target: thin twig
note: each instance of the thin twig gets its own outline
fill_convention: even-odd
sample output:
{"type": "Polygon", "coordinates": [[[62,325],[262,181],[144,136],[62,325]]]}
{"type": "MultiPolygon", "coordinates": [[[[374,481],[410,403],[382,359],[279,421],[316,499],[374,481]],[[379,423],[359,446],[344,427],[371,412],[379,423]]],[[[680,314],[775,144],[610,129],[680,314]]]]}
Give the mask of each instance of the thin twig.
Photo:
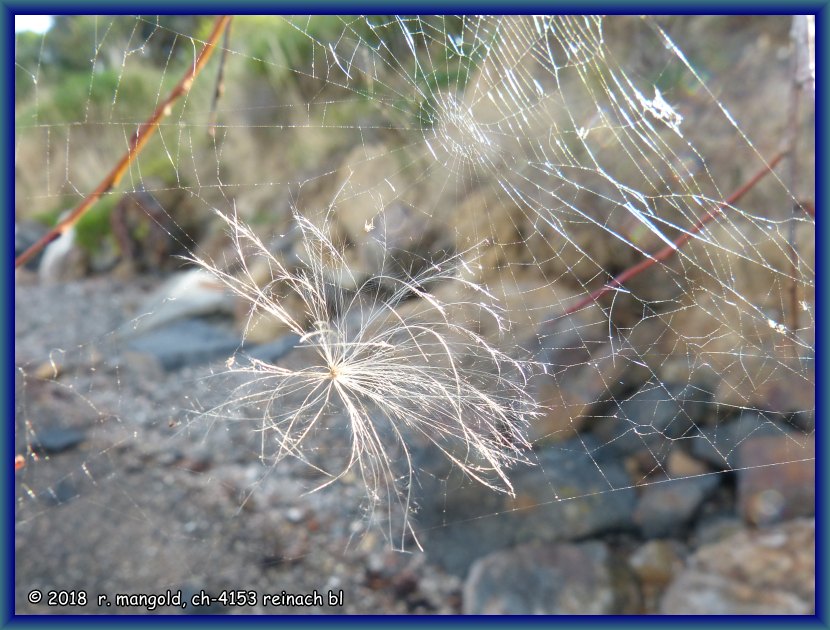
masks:
{"type": "Polygon", "coordinates": [[[590,293],[565,311],[563,315],[569,315],[583,308],[613,290],[622,286],[628,281],[652,266],[669,258],[687,243],[694,235],[698,233],[709,223],[722,215],[725,208],[735,203],[769,173],[783,158],[788,152],[782,151],[766,164],[751,178],[738,189],[698,221],[692,228],[675,239],[672,246],[665,246],[653,255],[630,267],[618,275],[602,287],[590,293]]]}
{"type": "Polygon", "coordinates": [[[223,46],[218,69],[216,86],[211,107],[208,130],[210,137],[215,137],[215,130],[217,121],[218,103],[225,91],[224,75],[230,44],[231,27],[230,23],[225,30],[223,46]]]}
{"type": "MultiPolygon", "coordinates": [[[[811,30],[809,26],[810,16],[797,15],[793,17],[791,32],[791,94],[788,136],[789,168],[787,186],[794,202],[791,207],[792,219],[789,223],[788,234],[788,254],[791,266],[792,276],[789,289],[790,296],[789,313],[789,327],[794,331],[799,329],[799,311],[800,295],[798,283],[796,282],[799,260],[796,236],[796,220],[805,211],[799,199],[798,190],[799,165],[798,156],[798,142],[800,130],[800,121],[801,98],[805,84],[809,82],[811,62],[810,54],[815,43],[811,40],[811,30]]],[[[788,317],[784,313],[782,317],[788,317]]]]}
{"type": "Polygon", "coordinates": [[[131,140],[127,152],[93,192],[89,194],[57,225],[14,260],[16,268],[22,266],[43,248],[77,223],[99,198],[118,185],[121,179],[154,132],[158,129],[161,120],[171,114],[174,102],[190,90],[195,79],[209,59],[219,38],[230,22],[231,16],[219,16],[216,20],[212,33],[192,65],[167,97],[138,129],[131,140]]]}

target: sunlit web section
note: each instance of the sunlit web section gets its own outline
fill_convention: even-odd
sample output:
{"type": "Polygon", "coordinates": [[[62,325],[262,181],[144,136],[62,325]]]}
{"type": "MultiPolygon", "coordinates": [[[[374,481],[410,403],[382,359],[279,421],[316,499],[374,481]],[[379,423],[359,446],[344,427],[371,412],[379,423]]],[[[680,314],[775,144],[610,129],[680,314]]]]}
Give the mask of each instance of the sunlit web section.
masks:
{"type": "MultiPolygon", "coordinates": [[[[520,318],[553,319],[614,277],[615,272],[655,256],[663,248],[676,250],[652,277],[612,291],[597,302],[610,322],[628,324],[636,317],[659,329],[665,352],[647,361],[658,379],[666,362],[676,364],[678,344],[687,347],[688,379],[708,371],[727,378],[730,405],[752,405],[754,385],[744,361],[778,365],[783,371],[809,378],[802,360],[810,356],[813,300],[812,219],[807,213],[791,213],[792,195],[778,175],[771,176],[775,204],[722,205],[741,180],[718,178],[704,152],[713,141],[684,132],[705,128],[701,122],[683,120],[705,110],[695,102],[711,91],[659,26],[649,21],[628,20],[623,28],[615,24],[609,41],[603,18],[560,16],[495,18],[466,16],[457,18],[394,17],[346,20],[335,42],[319,40],[307,19],[290,22],[308,37],[325,63],[325,81],[365,95],[388,111],[387,119],[398,121],[413,163],[401,159],[386,172],[417,171],[418,181],[429,182],[428,192],[395,194],[426,216],[453,228],[455,248],[489,238],[494,264],[482,271],[505,295],[547,285],[549,310],[519,298],[515,314],[520,318]],[[621,29],[652,41],[654,59],[640,64],[657,76],[628,71],[622,62],[633,55],[618,42],[621,29]],[[666,80],[670,67],[677,76],[673,85],[666,80]],[[680,249],[674,243],[680,238],[690,242],[680,249]]],[[[745,178],[764,165],[761,154],[723,103],[714,100],[705,116],[719,116],[735,150],[744,151],[745,178]]],[[[770,128],[781,129],[786,110],[767,118],[770,128]]],[[[379,216],[390,204],[387,194],[373,212],[379,216]]],[[[366,160],[373,168],[383,160],[367,152],[366,160]]],[[[307,74],[321,77],[317,61],[307,74]]]]}

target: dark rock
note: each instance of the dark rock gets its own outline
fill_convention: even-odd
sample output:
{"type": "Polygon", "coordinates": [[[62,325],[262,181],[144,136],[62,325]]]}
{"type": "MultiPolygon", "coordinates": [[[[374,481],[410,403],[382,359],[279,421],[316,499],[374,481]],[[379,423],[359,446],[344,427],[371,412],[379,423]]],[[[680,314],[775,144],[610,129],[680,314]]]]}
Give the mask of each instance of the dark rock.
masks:
{"type": "MultiPolygon", "coordinates": [[[[20,255],[46,234],[48,228],[40,223],[26,219],[19,221],[15,221],[14,232],[15,258],[20,255]]],[[[26,269],[34,270],[38,269],[42,255],[42,249],[25,264],[26,269]]]]}
{"type": "Polygon", "coordinates": [[[573,438],[584,426],[592,408],[614,399],[618,392],[648,378],[648,370],[642,363],[632,361],[632,349],[616,338],[609,341],[607,327],[598,320],[591,321],[590,316],[574,314],[543,323],[522,346],[532,348],[538,360],[548,366],[547,373],[534,379],[534,395],[549,410],[532,425],[529,438],[535,442],[539,440],[558,442],[573,438]]]}
{"type": "Polygon", "coordinates": [[[737,449],[739,445],[752,436],[761,435],[781,435],[785,430],[781,424],[775,422],[765,415],[753,412],[743,412],[743,413],[714,427],[702,429],[691,441],[691,454],[696,458],[707,462],[720,469],[734,469],[737,465],[737,449]]]}
{"type": "Polygon", "coordinates": [[[98,243],[93,251],[89,253],[89,267],[92,274],[106,273],[111,271],[115,268],[119,261],[120,253],[114,241],[108,239],[104,239],[98,243]]]}
{"type": "Polygon", "coordinates": [[[85,432],[77,429],[62,427],[54,427],[37,431],[35,438],[31,445],[32,450],[40,454],[48,455],[52,455],[64,452],[74,448],[83,442],[86,438],[85,432]]]}
{"type": "Polygon", "coordinates": [[[720,475],[713,474],[652,484],[644,487],[634,515],[634,520],[644,536],[649,538],[664,537],[678,534],[692,519],[700,506],[707,497],[719,485],[720,475]]]}
{"type": "Polygon", "coordinates": [[[738,449],[738,510],[747,522],[758,525],[764,525],[801,516],[812,516],[815,511],[815,441],[812,435],[806,437],[781,434],[765,436],[755,436],[741,443],[738,449]]]}
{"type": "Polygon", "coordinates": [[[801,358],[795,365],[790,361],[781,365],[787,365],[787,369],[778,370],[775,374],[759,383],[748,403],[759,409],[771,409],[787,413],[793,412],[798,413],[810,412],[815,409],[816,391],[815,358],[811,356],[801,358]]]}
{"type": "Polygon", "coordinates": [[[210,469],[213,465],[213,455],[208,449],[200,448],[183,454],[183,457],[175,462],[175,467],[193,473],[203,473],[210,469]]]}
{"type": "Polygon", "coordinates": [[[601,457],[623,457],[642,451],[648,451],[658,461],[664,460],[678,439],[698,434],[698,425],[705,414],[711,395],[699,387],[649,383],[628,398],[621,401],[596,423],[593,430],[603,445],[597,455],[601,457]]]}
{"type": "Polygon", "coordinates": [[[789,614],[807,615],[815,613],[815,520],[801,519],[763,530],[745,530],[719,542],[703,546],[690,557],[686,568],[673,581],[662,598],[660,612],[664,614],[756,614],[760,615],[789,614]]]}
{"type": "Polygon", "coordinates": [[[812,410],[808,411],[803,411],[795,413],[791,417],[791,422],[794,429],[806,434],[811,433],[815,431],[815,412],[812,410]]]}
{"type": "MultiPolygon", "coordinates": [[[[449,472],[444,478],[422,476],[417,522],[424,531],[424,545],[429,558],[451,572],[463,575],[474,560],[482,555],[482,550],[492,551],[532,541],[551,542],[577,540],[603,532],[631,529],[636,494],[620,461],[596,462],[590,453],[598,446],[595,441],[586,437],[547,447],[536,455],[536,464],[508,472],[516,493],[513,498],[449,472]]],[[[436,465],[420,467],[432,471],[440,470],[436,465]]]]}
{"type": "Polygon", "coordinates": [[[598,541],[579,544],[523,545],[509,550],[493,553],[479,560],[472,568],[463,590],[463,613],[468,614],[621,614],[638,612],[639,597],[631,575],[624,566],[615,564],[606,546],[598,541]]]}
{"type": "Polygon", "coordinates": [[[255,346],[247,350],[246,354],[250,357],[268,363],[274,363],[293,350],[299,344],[300,338],[297,334],[289,333],[271,342],[255,346]]]}
{"type": "Polygon", "coordinates": [[[162,328],[153,329],[129,340],[126,346],[133,351],[148,354],[156,358],[165,370],[173,370],[188,365],[195,365],[221,357],[228,357],[238,349],[241,343],[240,338],[224,329],[201,320],[193,319],[173,322],[162,328]]]}
{"type": "Polygon", "coordinates": [[[80,496],[77,487],[71,478],[67,477],[58,481],[45,492],[42,497],[47,504],[57,506],[65,504],[80,496]]]}

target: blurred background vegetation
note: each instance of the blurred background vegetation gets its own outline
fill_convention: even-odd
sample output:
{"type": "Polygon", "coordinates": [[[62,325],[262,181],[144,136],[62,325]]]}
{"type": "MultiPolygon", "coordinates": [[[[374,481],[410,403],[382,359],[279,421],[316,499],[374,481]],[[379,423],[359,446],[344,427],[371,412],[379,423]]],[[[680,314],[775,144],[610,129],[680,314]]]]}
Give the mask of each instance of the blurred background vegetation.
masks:
{"type": "MultiPolygon", "coordinates": [[[[106,271],[118,257],[118,244],[113,241],[111,217],[124,191],[150,190],[161,207],[188,232],[182,245],[189,248],[208,230],[209,211],[196,216],[182,192],[190,190],[209,205],[225,201],[216,184],[217,174],[245,199],[245,184],[270,190],[273,182],[284,182],[305,171],[319,171],[364,138],[359,127],[413,126],[416,118],[424,115],[424,103],[412,97],[413,90],[458,82],[462,72],[458,62],[442,64],[445,71],[416,76],[416,84],[400,90],[393,102],[373,101],[373,84],[364,81],[345,88],[319,79],[326,76],[325,59],[314,61],[314,42],[342,41],[343,36],[377,46],[380,36],[387,39],[386,55],[392,57],[407,47],[391,16],[373,16],[376,26],[361,18],[319,16],[313,20],[272,16],[239,16],[234,20],[226,72],[227,93],[219,102],[219,125],[234,131],[223,150],[222,166],[217,170],[215,152],[223,144],[208,133],[209,111],[217,82],[215,61],[195,83],[188,97],[176,104],[174,113],[141,155],[120,187],[104,196],[77,224],[76,241],[91,259],[92,271],[106,271]],[[337,102],[337,107],[308,107],[309,103],[337,102]],[[395,121],[384,121],[382,110],[395,121]]],[[[92,189],[123,153],[128,139],[187,70],[213,26],[213,16],[109,16],[57,15],[46,34],[24,31],[16,34],[15,70],[16,172],[16,218],[50,226],[92,189]]],[[[239,203],[250,219],[279,227],[266,200],[251,188],[252,204],[239,203]]],[[[461,28],[459,19],[442,19],[442,28],[461,28]]],[[[395,90],[394,74],[383,78],[395,90]]],[[[437,46],[431,54],[448,56],[437,46]]]]}

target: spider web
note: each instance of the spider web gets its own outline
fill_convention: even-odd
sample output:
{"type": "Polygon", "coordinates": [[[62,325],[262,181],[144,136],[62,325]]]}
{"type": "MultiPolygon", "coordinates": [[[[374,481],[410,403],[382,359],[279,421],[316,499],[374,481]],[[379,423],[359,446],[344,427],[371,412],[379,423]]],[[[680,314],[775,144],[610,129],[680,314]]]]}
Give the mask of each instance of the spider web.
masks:
{"type": "MultiPolygon", "coordinates": [[[[153,592],[175,589],[272,588],[275,575],[297,592],[349,585],[355,610],[398,610],[395,598],[349,579],[366,554],[402,547],[462,575],[476,555],[468,540],[486,541],[489,550],[531,540],[575,539],[634,526],[630,514],[617,522],[592,522],[598,512],[620,513],[643,489],[708,478],[728,495],[736,472],[760,467],[814,460],[815,221],[807,203],[813,199],[813,123],[809,86],[793,101],[789,18],[655,18],[568,16],[307,16],[236,17],[224,48],[223,93],[213,107],[216,62],[208,66],[94,217],[76,231],[74,253],[45,252],[38,272],[19,272],[15,294],[17,610],[39,611],[24,599],[31,588],[153,592]],[[366,356],[492,395],[487,401],[506,413],[500,429],[484,424],[482,407],[458,405],[458,416],[414,399],[434,392],[374,371],[378,386],[360,408],[376,438],[366,459],[355,462],[355,418],[346,404],[309,408],[304,386],[273,381],[275,370],[302,371],[319,359],[307,351],[331,336],[352,348],[368,337],[398,348],[398,355],[367,351],[366,356]],[[275,263],[319,287],[319,313],[277,282],[275,263]],[[147,336],[167,329],[162,345],[207,326],[183,360],[147,344],[147,336]],[[797,150],[738,200],[727,201],[789,143],[797,150]],[[783,437],[783,445],[762,460],[747,460],[746,446],[757,436],[783,437]],[[296,442],[274,417],[320,416],[296,442]],[[470,440],[522,451],[496,464],[470,440]],[[439,345],[412,338],[413,328],[449,331],[439,345]],[[222,290],[222,277],[249,282],[234,299],[222,290]],[[528,422],[510,424],[517,404],[533,400],[528,422]],[[578,504],[591,516],[577,524],[565,514],[578,504]],[[75,266],[94,270],[87,280],[66,280],[75,266]],[[735,31],[726,45],[710,46],[715,34],[735,31]],[[291,325],[268,308],[284,308],[291,325]],[[173,273],[181,284],[159,286],[173,273]]],[[[149,112],[164,99],[202,46],[209,21],[139,16],[95,19],[77,38],[72,76],[55,72],[54,43],[69,32],[70,17],[42,36],[16,40],[16,219],[52,217],[83,199],[118,159],[149,112]]],[[[765,503],[757,521],[778,514],[765,503]]]]}

